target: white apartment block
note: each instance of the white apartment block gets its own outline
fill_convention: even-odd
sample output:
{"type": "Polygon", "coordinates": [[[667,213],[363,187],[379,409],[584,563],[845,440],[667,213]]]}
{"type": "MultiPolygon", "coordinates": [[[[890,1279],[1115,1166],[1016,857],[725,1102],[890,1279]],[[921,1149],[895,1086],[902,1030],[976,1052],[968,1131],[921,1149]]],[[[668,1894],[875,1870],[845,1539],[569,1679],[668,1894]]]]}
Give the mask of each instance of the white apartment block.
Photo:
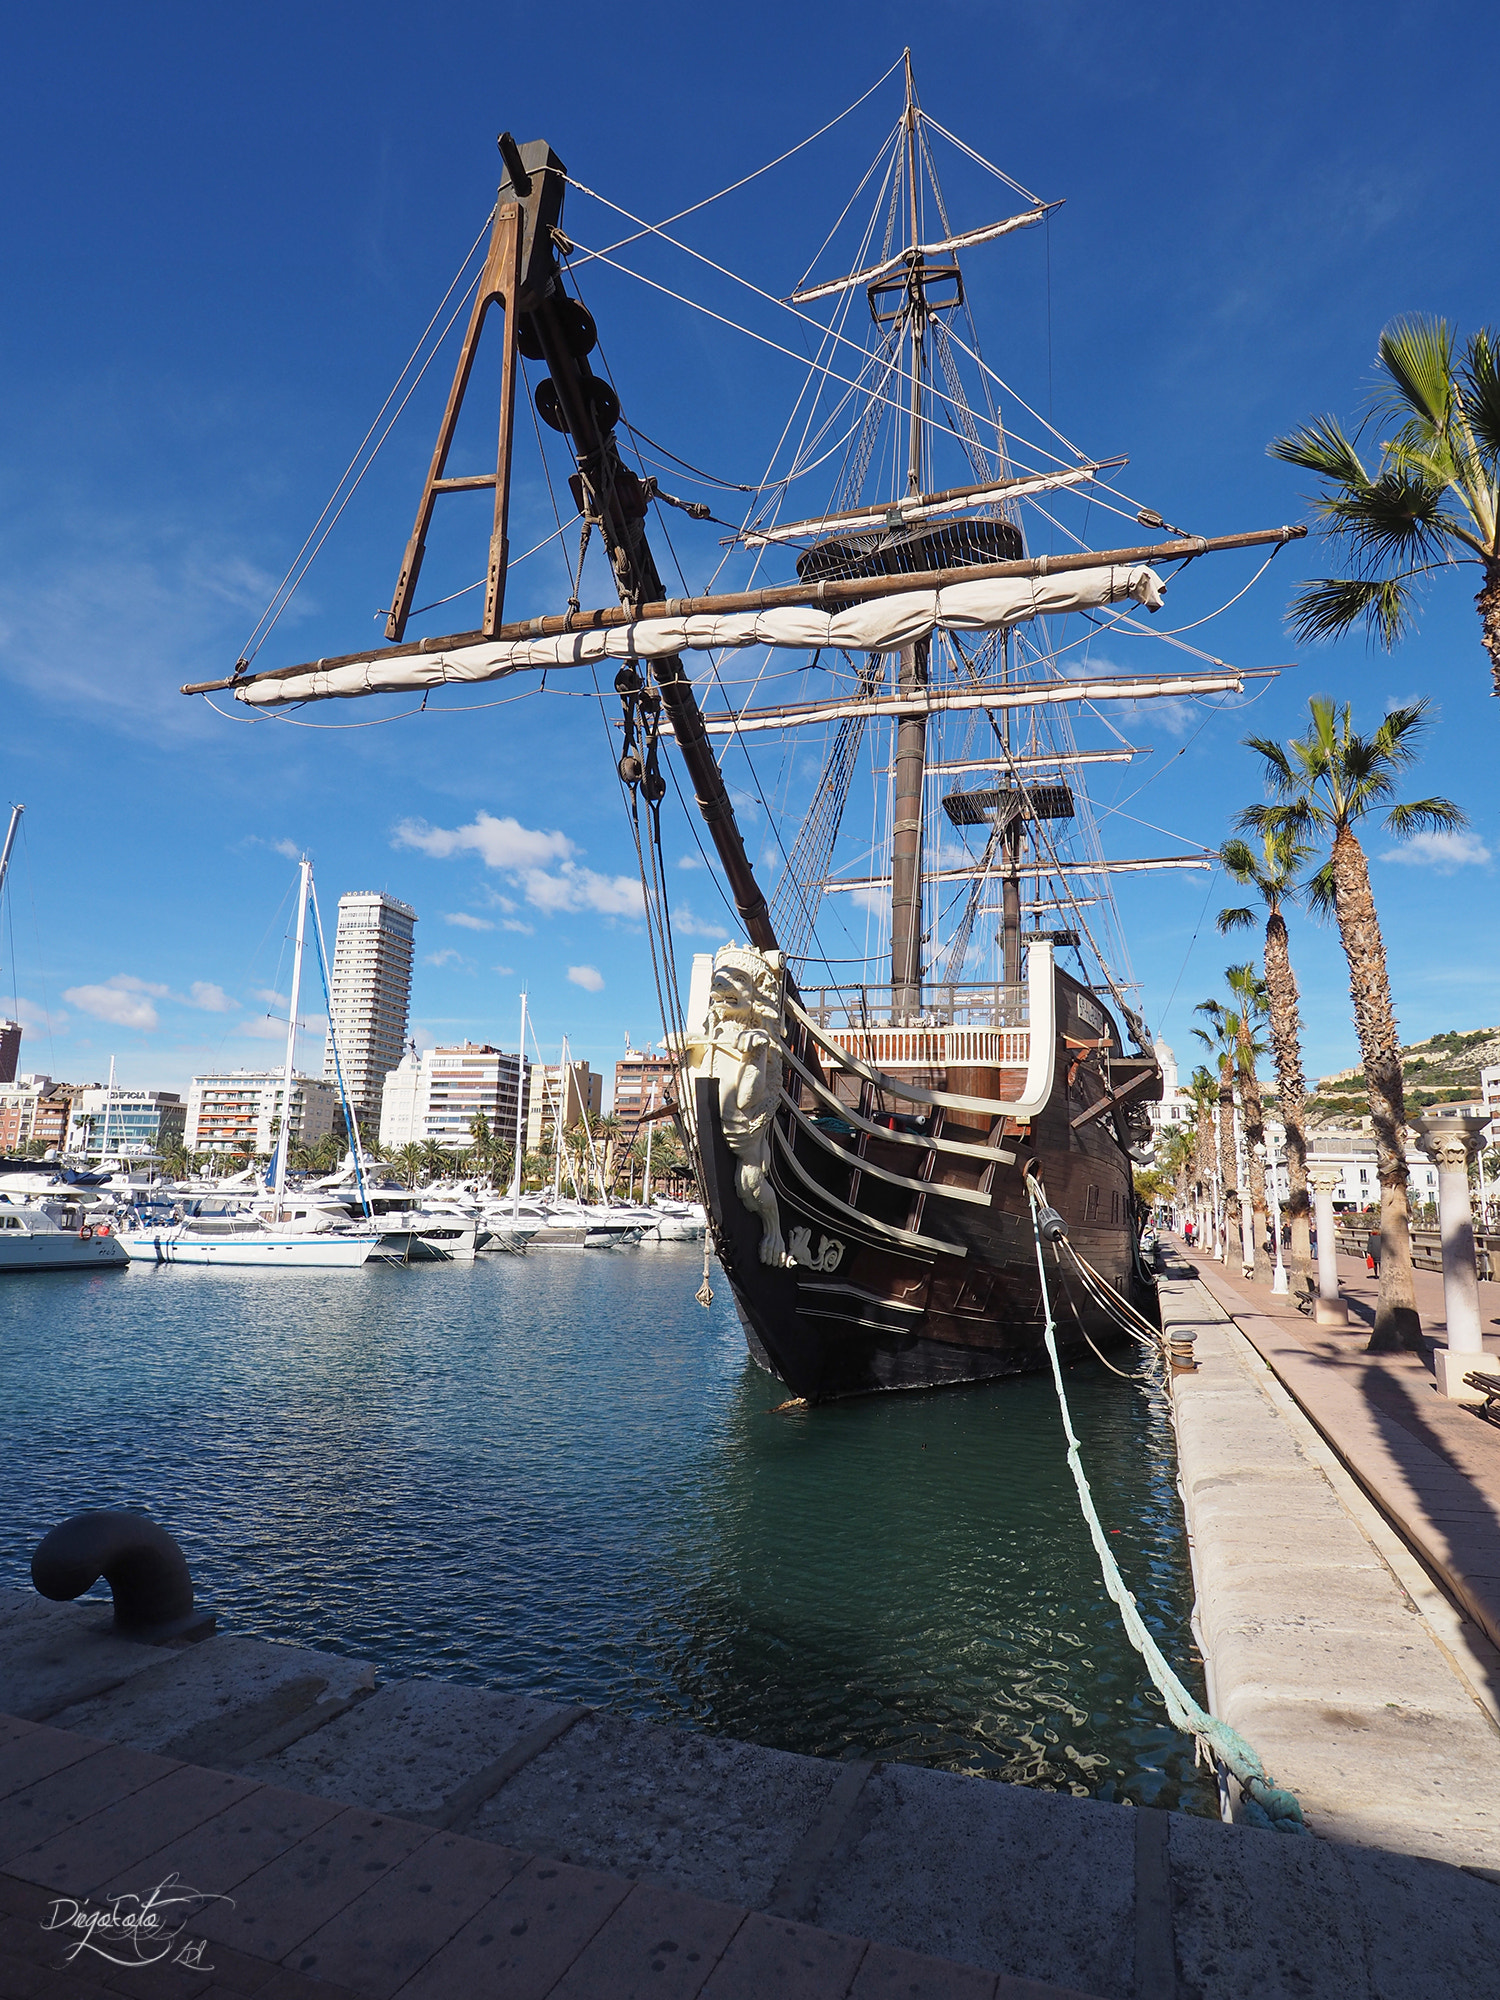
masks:
{"type": "Polygon", "coordinates": [[[562,1127],[565,1133],[588,1117],[591,1123],[602,1114],[602,1074],[593,1073],[587,1061],[577,1060],[566,1065],[532,1066],[526,1148],[530,1152],[551,1150],[555,1122],[560,1110],[562,1127]]]}
{"type": "MultiPolygon", "coordinates": [[[[379,1131],[383,1079],[401,1063],[407,1034],[416,913],[410,906],[380,892],[351,892],[340,897],[337,933],[331,977],[331,1016],[347,1092],[367,1143],[379,1131]]],[[[325,1048],[323,1078],[333,1084],[336,1078],[332,1036],[325,1048]]]]}
{"type": "MultiPolygon", "coordinates": [[[[187,1100],[184,1145],[189,1153],[269,1155],[273,1151],[282,1119],[285,1072],[237,1070],[192,1078],[187,1100]]],[[[336,1086],[324,1081],[294,1074],[289,1122],[292,1145],[311,1147],[332,1132],[337,1098],[336,1086]]]]}
{"type": "Polygon", "coordinates": [[[519,1055],[467,1042],[459,1046],[431,1048],[418,1055],[413,1048],[384,1079],[379,1128],[379,1151],[388,1157],[407,1144],[434,1142],[452,1151],[461,1151],[472,1145],[472,1121],[483,1114],[496,1141],[513,1149],[516,1135],[518,1079],[521,1099],[520,1116],[525,1121],[531,1065],[523,1065],[519,1055]]]}

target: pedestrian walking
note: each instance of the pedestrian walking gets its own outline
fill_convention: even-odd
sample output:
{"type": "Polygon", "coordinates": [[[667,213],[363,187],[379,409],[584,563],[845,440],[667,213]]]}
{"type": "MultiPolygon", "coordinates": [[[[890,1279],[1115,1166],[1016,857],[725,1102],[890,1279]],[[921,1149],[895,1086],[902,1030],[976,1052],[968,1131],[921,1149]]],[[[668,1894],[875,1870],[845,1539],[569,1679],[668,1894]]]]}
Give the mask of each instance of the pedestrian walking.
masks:
{"type": "Polygon", "coordinates": [[[1367,1238],[1366,1254],[1367,1274],[1378,1278],[1381,1243],[1381,1237],[1378,1229],[1370,1232],[1367,1238]]]}

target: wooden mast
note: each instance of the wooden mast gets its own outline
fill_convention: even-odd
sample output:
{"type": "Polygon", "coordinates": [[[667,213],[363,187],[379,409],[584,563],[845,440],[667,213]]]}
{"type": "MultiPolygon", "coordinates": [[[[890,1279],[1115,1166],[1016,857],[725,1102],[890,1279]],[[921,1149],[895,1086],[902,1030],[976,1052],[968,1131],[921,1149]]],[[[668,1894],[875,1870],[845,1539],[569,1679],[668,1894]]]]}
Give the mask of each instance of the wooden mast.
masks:
{"type": "MultiPolygon", "coordinates": [[[[920,1016],[922,1001],[922,836],[925,780],[926,716],[902,716],[897,729],[892,837],[891,969],[891,1018],[895,1024],[920,1016]]],[[[917,194],[916,107],[910,50],[905,54],[906,98],[905,118],[910,237],[906,308],[910,333],[911,373],[908,492],[911,497],[921,494],[921,388],[925,303],[917,194]]],[[[898,688],[902,697],[915,697],[927,684],[930,642],[922,640],[901,649],[898,688]]]]}

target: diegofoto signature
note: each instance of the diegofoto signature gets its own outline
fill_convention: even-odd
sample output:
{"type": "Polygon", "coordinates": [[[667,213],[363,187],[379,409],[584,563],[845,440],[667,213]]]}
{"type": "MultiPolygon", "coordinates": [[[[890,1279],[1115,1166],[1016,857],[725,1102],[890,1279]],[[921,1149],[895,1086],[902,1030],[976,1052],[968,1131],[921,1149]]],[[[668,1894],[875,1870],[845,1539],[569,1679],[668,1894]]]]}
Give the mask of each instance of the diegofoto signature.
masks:
{"type": "Polygon", "coordinates": [[[52,1901],[41,1928],[69,1934],[63,1962],[71,1964],[84,1952],[95,1954],[120,1967],[158,1964],[168,1960],[203,1972],[215,1969],[204,1959],[208,1938],[184,1936],[188,1923],[213,1901],[224,1901],[232,1908],[234,1899],[192,1889],[174,1872],[143,1896],[125,1892],[99,1903],[62,1897],[52,1901]]]}

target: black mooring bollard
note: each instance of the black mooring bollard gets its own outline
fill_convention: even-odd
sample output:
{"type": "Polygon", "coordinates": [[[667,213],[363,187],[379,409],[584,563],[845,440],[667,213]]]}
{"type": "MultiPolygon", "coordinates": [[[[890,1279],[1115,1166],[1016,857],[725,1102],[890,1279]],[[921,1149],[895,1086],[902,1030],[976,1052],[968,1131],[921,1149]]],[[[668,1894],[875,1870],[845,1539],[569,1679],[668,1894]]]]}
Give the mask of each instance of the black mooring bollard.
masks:
{"type": "Polygon", "coordinates": [[[49,1532],[34,1552],[30,1571],[39,1594],[56,1601],[76,1600],[102,1576],[112,1589],[115,1631],[121,1636],[153,1644],[180,1637],[203,1637],[214,1628],[214,1614],[195,1610],[194,1590],[186,1559],[172,1535],[144,1515],[118,1510],[94,1510],[75,1515],[49,1532]]]}

